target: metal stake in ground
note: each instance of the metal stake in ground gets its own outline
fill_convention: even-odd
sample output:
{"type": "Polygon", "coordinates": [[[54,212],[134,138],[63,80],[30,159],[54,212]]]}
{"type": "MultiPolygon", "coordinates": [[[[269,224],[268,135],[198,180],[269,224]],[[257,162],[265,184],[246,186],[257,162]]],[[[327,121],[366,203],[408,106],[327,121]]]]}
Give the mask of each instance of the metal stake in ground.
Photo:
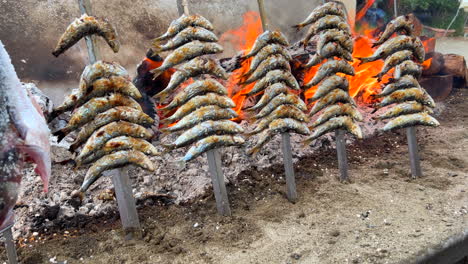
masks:
{"type": "MultiPolygon", "coordinates": [[[[106,176],[111,176],[115,189],[120,216],[123,227],[123,229],[127,232],[126,239],[132,239],[132,232],[127,231],[135,231],[141,228],[133,195],[127,170],[126,168],[123,169],[115,169],[105,173],[106,176]]],[[[91,64],[100,59],[100,55],[94,37],[86,37],[86,41],[89,59],[91,64]]],[[[90,0],[78,0],[81,14],[87,14],[91,16],[92,12],[90,0]]]]}
{"type": "Polygon", "coordinates": [[[17,254],[13,237],[12,230],[13,224],[2,230],[0,231],[2,234],[5,241],[4,242],[7,253],[8,259],[9,264],[17,264],[18,262],[17,258],[17,254]]]}
{"type": "Polygon", "coordinates": [[[411,168],[411,176],[414,180],[415,179],[422,176],[422,173],[420,165],[420,159],[418,150],[418,146],[416,136],[416,128],[414,127],[408,127],[406,130],[407,134],[407,138],[409,151],[410,160],[411,168]]]}
{"type": "Polygon", "coordinates": [[[349,180],[348,173],[348,166],[346,150],[345,131],[340,129],[335,131],[336,143],[337,157],[338,161],[338,165],[340,173],[340,179],[343,183],[344,182],[349,180]]]}
{"type": "MultiPolygon", "coordinates": [[[[287,197],[290,202],[295,203],[297,199],[297,194],[296,187],[294,170],[292,158],[292,153],[290,141],[290,133],[282,133],[282,141],[283,161],[285,169],[285,176],[287,188],[287,197]]],[[[262,22],[263,31],[268,30],[269,25],[266,13],[264,4],[264,0],[257,0],[260,14],[262,22]]]]}
{"type": "MultiPolygon", "coordinates": [[[[218,149],[213,149],[206,152],[208,162],[210,174],[211,176],[213,189],[214,191],[218,214],[225,216],[231,216],[231,211],[228,196],[224,180],[224,176],[222,170],[221,156],[218,149]]],[[[189,15],[189,10],[187,0],[177,0],[179,15],[186,14],[184,15],[189,15]]]]}

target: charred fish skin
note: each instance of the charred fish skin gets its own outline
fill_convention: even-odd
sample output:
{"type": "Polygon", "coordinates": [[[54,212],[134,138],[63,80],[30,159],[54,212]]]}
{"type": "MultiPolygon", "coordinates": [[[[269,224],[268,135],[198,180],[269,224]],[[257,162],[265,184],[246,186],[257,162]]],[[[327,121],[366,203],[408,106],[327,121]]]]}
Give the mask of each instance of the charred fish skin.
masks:
{"type": "Polygon", "coordinates": [[[413,56],[413,52],[409,50],[403,50],[397,52],[386,58],[383,69],[373,78],[378,78],[379,82],[383,76],[389,71],[393,68],[402,63],[408,60],[410,60],[413,56]]]}
{"type": "Polygon", "coordinates": [[[279,55],[283,56],[286,60],[291,61],[292,57],[284,47],[280,45],[276,44],[271,44],[262,48],[253,59],[250,65],[250,69],[249,70],[245,75],[247,76],[253,73],[262,62],[270,56],[273,55],[279,55]]]}
{"type": "Polygon", "coordinates": [[[409,101],[399,104],[398,104],[378,117],[374,117],[374,119],[382,120],[397,117],[403,115],[412,114],[427,111],[431,111],[425,107],[420,103],[416,101],[409,101]]]}
{"type": "Polygon", "coordinates": [[[350,133],[360,139],[362,138],[362,132],[360,127],[355,123],[351,117],[347,116],[337,116],[339,117],[334,117],[330,119],[324,123],[314,128],[312,132],[310,137],[303,142],[305,146],[310,145],[311,142],[316,139],[327,133],[331,132],[337,129],[346,129],[350,133]]]}
{"type": "Polygon", "coordinates": [[[189,27],[201,27],[206,29],[210,31],[214,31],[214,28],[210,21],[209,21],[205,18],[199,15],[190,15],[188,16],[184,14],[179,18],[173,21],[169,26],[168,30],[161,36],[153,40],[156,41],[161,41],[166,40],[175,36],[180,32],[186,28],[189,27]]]}
{"type": "Polygon", "coordinates": [[[230,108],[222,108],[218,106],[214,105],[207,106],[201,107],[193,112],[184,117],[173,126],[165,128],[160,131],[166,134],[179,131],[191,128],[197,124],[205,121],[210,120],[216,121],[217,120],[232,119],[238,117],[238,115],[235,111],[230,108]]]}
{"type": "Polygon", "coordinates": [[[393,34],[400,31],[404,31],[406,35],[413,36],[414,26],[410,19],[411,18],[407,15],[403,15],[405,16],[400,16],[389,22],[386,27],[385,30],[379,38],[371,47],[375,47],[382,44],[388,40],[393,34]]]}
{"type": "Polygon", "coordinates": [[[422,72],[422,68],[423,67],[411,60],[405,60],[405,61],[398,65],[395,70],[394,78],[397,80],[401,78],[401,76],[407,75],[411,75],[417,78],[421,77],[422,72]]]}
{"type": "Polygon", "coordinates": [[[137,165],[142,168],[151,171],[156,170],[153,164],[145,154],[139,151],[131,150],[125,150],[123,151],[119,151],[105,156],[96,161],[89,169],[85,177],[85,179],[79,190],[82,193],[86,192],[91,185],[99,179],[101,175],[104,171],[123,167],[129,164],[137,165]]]}
{"type": "Polygon", "coordinates": [[[351,32],[350,28],[345,19],[342,17],[334,15],[326,15],[318,20],[317,22],[310,27],[303,42],[303,47],[307,46],[311,38],[321,32],[328,29],[333,29],[335,28],[342,31],[347,32],[351,32]]]}
{"type": "MultiPolygon", "coordinates": [[[[310,101],[315,101],[325,96],[330,92],[336,89],[340,89],[347,92],[349,89],[349,82],[346,78],[335,75],[332,75],[324,80],[319,86],[314,94],[310,99],[310,101]]],[[[308,89],[311,87],[305,86],[304,89],[308,89]]]]}
{"type": "Polygon", "coordinates": [[[386,85],[380,94],[373,96],[377,98],[387,96],[389,95],[395,91],[403,89],[412,88],[412,87],[421,88],[418,82],[414,76],[410,75],[405,75],[400,78],[394,82],[386,85]]]}
{"type": "Polygon", "coordinates": [[[280,94],[274,98],[255,116],[254,116],[253,120],[258,120],[268,115],[272,112],[278,107],[282,105],[292,105],[303,111],[304,111],[308,110],[306,105],[297,95],[291,94],[286,95],[282,94],[280,94]]]}
{"type": "Polygon", "coordinates": [[[368,57],[357,57],[361,60],[361,64],[378,60],[384,58],[386,58],[392,54],[398,51],[409,49],[413,51],[416,59],[420,62],[423,62],[425,54],[424,47],[421,41],[417,37],[413,37],[402,35],[403,36],[398,36],[389,40],[382,45],[376,50],[372,56],[368,57]]]}
{"type": "Polygon", "coordinates": [[[348,104],[334,105],[326,108],[321,116],[314,121],[310,127],[311,128],[317,127],[317,126],[321,125],[329,120],[334,117],[341,116],[350,116],[353,120],[357,121],[361,121],[364,119],[363,118],[360,112],[351,104],[347,103],[348,104]]]}
{"type": "Polygon", "coordinates": [[[208,120],[197,125],[189,129],[177,138],[175,142],[169,145],[163,146],[170,150],[179,148],[187,146],[195,142],[208,136],[215,135],[236,135],[244,132],[243,128],[239,125],[229,120],[217,120],[219,121],[208,120]]]}
{"type": "Polygon", "coordinates": [[[127,106],[133,108],[137,110],[142,111],[141,106],[133,99],[129,97],[124,96],[120,94],[112,94],[105,97],[100,97],[94,98],[90,100],[82,106],[75,110],[72,115],[67,126],[67,130],[72,131],[89,122],[93,119],[99,114],[112,108],[118,106],[127,106]]]}
{"type": "Polygon", "coordinates": [[[118,93],[132,97],[134,99],[141,99],[142,97],[141,93],[129,79],[125,77],[121,76],[112,76],[108,78],[102,78],[97,80],[93,82],[91,92],[86,97],[95,97],[104,95],[110,93],[118,93]]]}
{"type": "Polygon", "coordinates": [[[309,119],[306,114],[297,108],[291,105],[281,105],[258,123],[255,129],[247,134],[247,136],[251,136],[259,133],[268,128],[269,126],[274,120],[279,119],[290,118],[303,123],[305,122],[309,122],[309,119]]]}
{"type": "Polygon", "coordinates": [[[154,98],[159,98],[163,102],[170,94],[173,91],[181,84],[187,80],[191,78],[196,77],[202,74],[209,74],[222,79],[227,79],[228,75],[224,69],[214,60],[199,57],[192,60],[185,64],[177,71],[173,74],[169,83],[167,87],[162,91],[154,96],[154,98]]]}
{"type": "Polygon", "coordinates": [[[334,89],[326,95],[317,101],[312,108],[309,114],[309,116],[311,116],[317,113],[327,107],[327,106],[341,102],[342,103],[349,103],[355,107],[356,107],[356,104],[354,100],[349,94],[349,93],[340,89],[334,89]]]}
{"type": "Polygon", "coordinates": [[[309,62],[304,66],[307,68],[314,66],[321,62],[322,60],[330,58],[337,57],[345,60],[350,62],[354,61],[351,53],[343,48],[340,44],[336,44],[331,42],[329,43],[328,43],[320,50],[320,54],[316,54],[313,56],[318,56],[318,58],[312,58],[310,62],[309,62]]]}
{"type": "MultiPolygon", "coordinates": [[[[121,120],[141,125],[145,127],[149,127],[154,124],[155,121],[149,116],[141,111],[134,108],[129,107],[125,106],[117,106],[99,114],[90,122],[84,125],[81,129],[72,145],[74,146],[78,146],[85,142],[93,133],[95,131],[101,127],[113,122],[121,120]]],[[[73,130],[68,126],[63,129],[53,134],[58,137],[58,141],[61,141],[66,135],[73,130]]]]}
{"type": "Polygon", "coordinates": [[[288,88],[282,83],[275,83],[267,88],[266,88],[265,92],[262,96],[260,100],[253,106],[247,109],[249,111],[254,111],[264,107],[267,104],[275,97],[280,94],[287,94],[288,92],[288,88]]]}
{"type": "Polygon", "coordinates": [[[208,94],[200,96],[196,96],[191,99],[185,104],[178,108],[176,112],[170,117],[161,121],[166,124],[174,122],[186,116],[194,111],[198,108],[209,105],[216,105],[222,108],[233,108],[237,105],[230,98],[225,96],[221,96],[217,94],[212,93],[208,93],[208,94]]]}
{"type": "Polygon", "coordinates": [[[213,79],[207,79],[203,80],[198,80],[184,88],[184,90],[175,96],[171,103],[166,106],[159,109],[160,110],[165,111],[174,109],[182,105],[192,98],[199,95],[203,95],[209,93],[213,93],[226,96],[228,95],[226,88],[217,81],[213,79]]]}
{"type": "Polygon", "coordinates": [[[300,86],[295,78],[290,72],[282,70],[276,69],[278,70],[273,70],[268,72],[265,77],[264,77],[257,82],[254,86],[251,91],[243,95],[250,96],[251,96],[263,91],[271,84],[280,83],[278,82],[283,82],[290,88],[294,90],[300,90],[300,86]]]}
{"type": "Polygon", "coordinates": [[[203,55],[215,54],[223,52],[224,49],[219,44],[215,43],[208,42],[192,41],[178,48],[174,51],[166,58],[161,66],[151,71],[155,78],[165,71],[184,62],[188,61],[197,57],[203,55]]]}
{"type": "Polygon", "coordinates": [[[183,45],[195,40],[206,42],[217,42],[218,40],[217,36],[211,31],[201,27],[187,27],[176,35],[173,39],[169,40],[166,44],[162,45],[161,46],[160,41],[157,40],[153,42],[153,51],[156,55],[161,52],[173,50],[178,48],[183,45]]]}
{"type": "Polygon", "coordinates": [[[190,161],[201,155],[207,151],[213,149],[220,147],[239,146],[244,145],[245,141],[242,137],[229,135],[213,135],[202,139],[192,146],[181,161],[181,162],[185,163],[190,161]]]}
{"type": "Polygon", "coordinates": [[[427,126],[436,127],[440,125],[440,124],[436,119],[432,117],[427,113],[422,112],[424,113],[419,113],[404,115],[399,116],[392,120],[387,123],[382,130],[385,132],[388,131],[396,129],[409,127],[414,126],[427,126]]]}
{"type": "Polygon", "coordinates": [[[157,151],[156,147],[147,141],[143,139],[136,138],[124,136],[120,136],[107,141],[105,145],[94,153],[83,160],[76,160],[77,164],[77,167],[87,164],[91,163],[101,158],[106,155],[110,154],[117,151],[126,150],[133,150],[138,151],[150,156],[156,156],[162,154],[157,151]]]}
{"type": "Polygon", "coordinates": [[[263,77],[269,72],[273,70],[280,69],[282,69],[286,71],[291,71],[290,63],[283,56],[279,55],[272,55],[262,62],[258,67],[252,74],[243,84],[249,84],[253,82],[258,80],[263,77]]]}
{"type": "Polygon", "coordinates": [[[322,80],[328,76],[338,73],[342,73],[353,76],[355,75],[355,71],[353,67],[345,61],[341,60],[329,60],[320,66],[318,72],[314,77],[309,83],[304,86],[309,87],[311,87],[316,85],[322,81],[322,80]]]}
{"type": "Polygon", "coordinates": [[[120,44],[117,39],[117,35],[116,31],[113,27],[107,20],[94,17],[84,14],[83,16],[71,23],[64,33],[61,37],[56,47],[52,53],[56,58],[74,45],[81,39],[86,36],[96,34],[104,38],[107,43],[112,49],[116,54],[120,48],[120,44]]]}
{"type": "Polygon", "coordinates": [[[289,46],[289,43],[287,39],[281,32],[277,31],[272,31],[268,30],[258,36],[252,48],[249,52],[249,53],[243,56],[244,59],[249,58],[256,55],[260,50],[269,44],[273,44],[275,43],[284,46],[289,46]]]}
{"type": "Polygon", "coordinates": [[[339,16],[344,18],[346,17],[346,13],[345,12],[339,4],[334,2],[328,2],[314,9],[312,12],[304,21],[297,25],[292,26],[298,30],[299,30],[308,25],[314,23],[320,19],[328,15],[332,15],[339,16]]]}
{"type": "Polygon", "coordinates": [[[379,108],[392,104],[396,103],[400,103],[406,101],[416,101],[424,105],[426,105],[430,107],[435,107],[435,104],[433,100],[426,92],[419,88],[413,87],[415,88],[411,88],[403,90],[398,90],[392,93],[383,99],[377,106],[379,108]]]}
{"type": "Polygon", "coordinates": [[[139,125],[130,123],[125,121],[117,121],[106,125],[95,131],[91,137],[87,141],[83,148],[79,154],[76,159],[81,160],[92,154],[99,149],[108,141],[113,138],[121,136],[127,136],[137,138],[149,139],[154,136],[154,132],[151,130],[139,125]]]}
{"type": "Polygon", "coordinates": [[[353,40],[349,33],[338,29],[331,29],[321,33],[317,45],[317,51],[321,51],[325,46],[327,44],[331,42],[335,42],[345,49],[347,51],[352,54],[354,45],[353,40]]]}

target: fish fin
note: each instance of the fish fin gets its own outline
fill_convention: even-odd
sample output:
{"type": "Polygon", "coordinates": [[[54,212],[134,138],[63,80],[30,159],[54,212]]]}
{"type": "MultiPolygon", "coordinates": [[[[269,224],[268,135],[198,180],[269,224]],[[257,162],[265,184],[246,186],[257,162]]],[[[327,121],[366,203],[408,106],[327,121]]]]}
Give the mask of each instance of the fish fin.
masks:
{"type": "Polygon", "coordinates": [[[153,80],[154,80],[164,72],[165,71],[159,68],[157,68],[152,70],[149,72],[153,73],[153,80]]]}
{"type": "Polygon", "coordinates": [[[360,65],[373,61],[368,57],[355,57],[360,60],[359,66],[360,65]]]}
{"type": "Polygon", "coordinates": [[[380,45],[380,43],[376,42],[374,42],[371,46],[371,48],[374,48],[380,45]]]}
{"type": "Polygon", "coordinates": [[[50,152],[49,152],[38,146],[34,145],[19,145],[18,148],[21,152],[26,153],[34,162],[37,165],[34,171],[39,175],[42,180],[43,184],[43,188],[44,192],[48,192],[49,179],[51,174],[51,161],[50,152]]]}

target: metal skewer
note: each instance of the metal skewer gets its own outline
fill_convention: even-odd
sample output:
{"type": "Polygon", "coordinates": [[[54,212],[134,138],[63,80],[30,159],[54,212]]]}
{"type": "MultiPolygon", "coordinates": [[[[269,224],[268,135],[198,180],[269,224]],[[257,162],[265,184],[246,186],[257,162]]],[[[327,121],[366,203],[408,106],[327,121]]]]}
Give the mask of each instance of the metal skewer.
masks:
{"type": "Polygon", "coordinates": [[[420,164],[420,159],[416,135],[416,127],[408,127],[406,130],[407,135],[407,139],[409,151],[410,160],[411,168],[411,175],[412,179],[415,179],[422,176],[422,172],[420,164]]]}
{"type": "MultiPolygon", "coordinates": [[[[290,141],[290,133],[282,133],[282,143],[281,143],[283,155],[283,161],[285,169],[285,176],[287,188],[287,197],[290,202],[295,203],[297,200],[297,194],[296,187],[294,170],[292,158],[292,153],[290,141]]],[[[269,24],[266,13],[264,4],[264,0],[257,0],[262,23],[263,32],[269,29],[269,24]]]]}
{"type": "Polygon", "coordinates": [[[345,182],[349,180],[348,173],[348,166],[346,149],[345,132],[344,130],[340,129],[335,131],[336,143],[337,157],[339,170],[340,172],[340,181],[345,182]]]}
{"type": "MultiPolygon", "coordinates": [[[[217,210],[220,215],[227,216],[231,216],[231,211],[227,192],[224,180],[224,176],[222,170],[221,156],[218,149],[214,149],[206,152],[212,183],[214,193],[217,207],[217,210]]],[[[177,4],[178,10],[180,16],[184,14],[189,16],[189,9],[187,0],[177,0],[177,4]]]]}
{"type": "MultiPolygon", "coordinates": [[[[106,176],[111,176],[113,182],[118,204],[119,212],[123,228],[127,234],[126,235],[127,240],[133,238],[133,232],[138,230],[141,228],[131,186],[127,168],[123,168],[119,169],[115,169],[102,173],[106,176]]],[[[95,37],[87,36],[86,39],[89,61],[91,65],[101,58],[95,37]]],[[[85,14],[92,15],[92,10],[90,0],[78,0],[81,14],[85,14]]]]}

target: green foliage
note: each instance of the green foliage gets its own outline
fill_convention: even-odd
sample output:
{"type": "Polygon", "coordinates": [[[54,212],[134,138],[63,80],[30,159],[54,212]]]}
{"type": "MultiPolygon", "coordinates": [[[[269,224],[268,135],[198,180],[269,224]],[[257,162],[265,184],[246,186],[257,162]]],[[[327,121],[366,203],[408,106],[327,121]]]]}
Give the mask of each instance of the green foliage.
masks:
{"type": "MultiPolygon", "coordinates": [[[[415,13],[421,20],[424,24],[432,27],[446,29],[455,15],[460,5],[459,0],[399,0],[398,5],[399,13],[402,14],[415,13]]],[[[451,28],[457,30],[457,35],[462,35],[464,30],[465,14],[463,10],[461,10],[457,18],[451,28]]]]}

